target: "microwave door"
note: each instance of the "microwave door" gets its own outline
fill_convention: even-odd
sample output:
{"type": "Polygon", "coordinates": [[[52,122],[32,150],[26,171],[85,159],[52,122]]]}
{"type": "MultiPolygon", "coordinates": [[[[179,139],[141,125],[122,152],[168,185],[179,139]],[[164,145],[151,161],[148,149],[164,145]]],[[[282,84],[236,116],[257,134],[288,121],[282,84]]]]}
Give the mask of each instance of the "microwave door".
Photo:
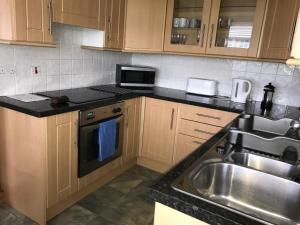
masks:
{"type": "Polygon", "coordinates": [[[128,86],[147,87],[152,87],[154,86],[155,78],[155,72],[153,71],[139,71],[127,70],[123,70],[121,76],[121,86],[128,86]]]}

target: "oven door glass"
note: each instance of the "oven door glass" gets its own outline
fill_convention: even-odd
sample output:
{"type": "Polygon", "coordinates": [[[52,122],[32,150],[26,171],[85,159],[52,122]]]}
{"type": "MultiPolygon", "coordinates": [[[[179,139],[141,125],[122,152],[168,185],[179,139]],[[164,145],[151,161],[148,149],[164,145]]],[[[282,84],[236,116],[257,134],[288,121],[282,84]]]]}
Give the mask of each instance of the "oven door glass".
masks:
{"type": "Polygon", "coordinates": [[[140,71],[126,70],[122,70],[121,79],[121,85],[126,85],[145,86],[153,86],[155,81],[155,72],[153,71],[140,71]]]}
{"type": "Polygon", "coordinates": [[[99,133],[100,123],[109,120],[114,119],[112,118],[106,119],[93,124],[80,127],[79,132],[79,167],[78,176],[81,177],[93,171],[109,162],[118,157],[122,154],[122,146],[123,130],[124,122],[123,115],[116,118],[116,140],[115,147],[116,145],[116,150],[114,155],[102,161],[99,161],[99,133]]]}

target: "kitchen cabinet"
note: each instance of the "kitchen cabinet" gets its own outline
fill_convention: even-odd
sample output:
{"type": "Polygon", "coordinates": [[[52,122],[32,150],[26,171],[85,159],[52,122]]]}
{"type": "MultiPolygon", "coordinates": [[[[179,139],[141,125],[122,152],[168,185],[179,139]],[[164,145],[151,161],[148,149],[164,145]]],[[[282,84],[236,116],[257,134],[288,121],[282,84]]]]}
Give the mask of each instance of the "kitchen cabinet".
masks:
{"type": "Polygon", "coordinates": [[[124,29],[125,7],[125,0],[100,0],[101,4],[101,6],[105,8],[105,18],[104,27],[105,35],[104,46],[105,48],[116,49],[121,49],[123,48],[124,36],[124,29]]]}
{"type": "Polygon", "coordinates": [[[145,104],[143,133],[141,153],[138,162],[147,166],[155,170],[161,171],[165,171],[171,167],[172,163],[173,153],[175,137],[176,123],[177,114],[178,108],[178,104],[173,102],[166,101],[149,98],[146,98],[145,104]]]}
{"type": "Polygon", "coordinates": [[[175,149],[174,152],[173,161],[175,165],[185,158],[190,154],[200,147],[206,140],[197,138],[182,134],[180,134],[180,133],[176,135],[175,149]]]}
{"type": "Polygon", "coordinates": [[[4,0],[0,2],[0,39],[2,40],[19,42],[20,43],[26,43],[26,42],[42,44],[43,43],[47,44],[52,43],[52,37],[51,33],[52,31],[51,16],[49,8],[50,0],[4,0]]]}
{"type": "Polygon", "coordinates": [[[190,216],[171,208],[160,203],[156,202],[155,205],[154,225],[164,225],[168,224],[177,225],[183,225],[181,224],[188,225],[208,225],[208,224],[204,222],[190,216]]]}
{"type": "Polygon", "coordinates": [[[211,0],[169,0],[168,2],[166,24],[165,37],[165,41],[164,50],[167,51],[177,52],[194,53],[205,53],[207,42],[207,37],[209,25],[210,12],[211,6],[211,0]]]}
{"type": "Polygon", "coordinates": [[[47,163],[48,181],[47,206],[48,208],[61,201],[68,197],[77,191],[78,187],[77,178],[77,132],[78,116],[78,112],[74,112],[72,113],[60,114],[60,115],[48,117],[47,120],[47,163]]]}
{"type": "Polygon", "coordinates": [[[290,56],[293,37],[300,2],[297,0],[282,1],[278,0],[273,0],[267,2],[266,13],[264,23],[263,31],[261,41],[261,47],[259,53],[259,58],[274,59],[288,59],[290,56]]]}
{"type": "Polygon", "coordinates": [[[258,50],[265,9],[267,1],[265,0],[212,0],[210,23],[208,37],[208,44],[206,52],[207,54],[226,55],[250,57],[256,57],[258,50]]]}
{"type": "Polygon", "coordinates": [[[104,16],[100,14],[100,8],[104,6],[100,4],[101,0],[52,0],[53,10],[53,22],[74,25],[92,29],[100,29],[100,19],[104,19],[104,16]]]}
{"type": "Polygon", "coordinates": [[[140,97],[135,99],[127,100],[125,102],[125,120],[124,135],[124,139],[123,158],[124,162],[133,161],[131,160],[136,160],[138,152],[139,137],[139,133],[140,129],[139,130],[140,123],[141,101],[140,97]]]}
{"type": "Polygon", "coordinates": [[[162,51],[163,49],[164,36],[165,24],[166,12],[167,0],[127,0],[126,10],[125,25],[126,26],[125,33],[125,50],[153,51],[162,51]]]}

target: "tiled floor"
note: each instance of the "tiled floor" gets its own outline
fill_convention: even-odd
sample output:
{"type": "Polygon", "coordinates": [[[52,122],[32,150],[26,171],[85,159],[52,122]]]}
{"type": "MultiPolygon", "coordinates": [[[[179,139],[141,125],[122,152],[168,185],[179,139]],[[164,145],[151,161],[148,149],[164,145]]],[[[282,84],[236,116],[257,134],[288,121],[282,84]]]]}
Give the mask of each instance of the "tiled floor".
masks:
{"type": "MultiPolygon", "coordinates": [[[[158,179],[160,175],[157,173],[141,167],[135,166],[118,177],[106,185],[100,188],[95,192],[85,198],[53,219],[47,224],[52,225],[149,225],[153,223],[154,206],[154,202],[148,198],[148,187],[158,179]]],[[[0,225],[36,225],[35,223],[4,204],[0,204],[0,225]]]]}

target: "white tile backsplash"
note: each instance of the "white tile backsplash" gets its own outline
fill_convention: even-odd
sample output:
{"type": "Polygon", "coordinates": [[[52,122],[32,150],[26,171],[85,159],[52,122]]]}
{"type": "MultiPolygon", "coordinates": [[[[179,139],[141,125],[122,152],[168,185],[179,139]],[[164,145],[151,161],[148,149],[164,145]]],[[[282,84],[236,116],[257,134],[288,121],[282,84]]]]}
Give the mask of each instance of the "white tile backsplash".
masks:
{"type": "Polygon", "coordinates": [[[54,29],[54,38],[58,48],[46,48],[38,47],[18,46],[0,45],[0,72],[2,68],[6,73],[0,73],[0,95],[9,95],[42,91],[64,89],[75,87],[82,87],[92,85],[114,83],[115,77],[115,65],[118,63],[131,63],[131,54],[127,53],[111,52],[101,52],[81,49],[84,37],[86,42],[92,31],[70,26],[55,24],[54,29]],[[31,68],[35,66],[39,67],[41,71],[41,75],[31,75],[31,68]],[[11,71],[16,72],[10,75],[11,71]]]}
{"type": "Polygon", "coordinates": [[[274,98],[274,102],[280,104],[287,104],[293,106],[300,106],[300,68],[291,67],[284,64],[243,60],[216,59],[212,58],[185,56],[170,55],[138,54],[132,54],[132,63],[138,65],[144,65],[156,67],[158,70],[156,84],[158,86],[185,90],[188,77],[192,77],[217,80],[219,95],[231,96],[232,78],[239,78],[251,80],[253,86],[250,99],[261,101],[263,96],[263,87],[271,81],[277,89],[274,98]]]}

